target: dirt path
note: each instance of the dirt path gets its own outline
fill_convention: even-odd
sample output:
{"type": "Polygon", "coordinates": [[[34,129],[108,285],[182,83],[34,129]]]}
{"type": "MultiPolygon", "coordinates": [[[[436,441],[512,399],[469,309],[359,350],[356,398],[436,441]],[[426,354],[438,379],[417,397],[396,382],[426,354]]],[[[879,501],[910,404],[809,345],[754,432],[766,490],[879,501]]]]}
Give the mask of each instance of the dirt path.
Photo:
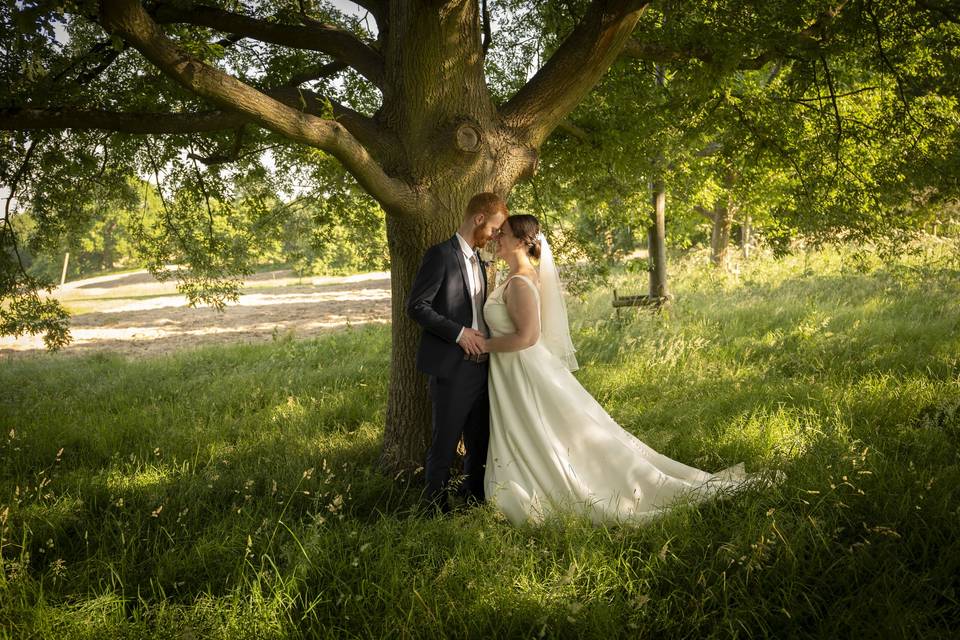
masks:
{"type": "MultiPolygon", "coordinates": [[[[344,277],[306,277],[300,280],[291,271],[276,271],[257,274],[246,279],[239,302],[230,304],[223,313],[209,307],[187,308],[186,298],[176,292],[175,282],[157,282],[146,270],[96,277],[67,284],[54,293],[71,313],[72,343],[60,353],[69,354],[105,350],[132,355],[157,354],[202,344],[270,341],[275,333],[293,332],[296,337],[305,337],[354,325],[390,322],[390,280],[388,272],[376,272],[344,277]]],[[[19,338],[0,337],[0,358],[43,352],[45,348],[41,336],[24,336],[19,338]]]]}

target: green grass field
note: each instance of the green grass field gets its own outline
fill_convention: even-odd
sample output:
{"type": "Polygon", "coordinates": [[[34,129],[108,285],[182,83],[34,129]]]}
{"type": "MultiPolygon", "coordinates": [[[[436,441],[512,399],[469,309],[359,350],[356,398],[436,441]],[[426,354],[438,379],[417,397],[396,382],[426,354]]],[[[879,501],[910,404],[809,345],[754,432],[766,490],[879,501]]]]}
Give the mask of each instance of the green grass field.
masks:
{"type": "MultiPolygon", "coordinates": [[[[43,356],[3,361],[0,374],[0,638],[585,637],[707,637],[946,638],[960,628],[960,271],[956,244],[930,240],[919,253],[895,259],[832,250],[741,265],[738,277],[707,269],[702,254],[679,259],[672,264],[675,303],[663,314],[631,313],[616,321],[607,288],[570,304],[583,383],[624,427],[670,457],[712,471],[743,460],[749,470],[781,469],[783,483],[696,507],[684,507],[644,528],[596,528],[574,519],[539,528],[512,528],[487,507],[436,520],[415,514],[413,491],[376,470],[384,414],[390,327],[356,329],[309,340],[282,339],[258,346],[208,347],[139,361],[101,354],[81,357],[43,356]]],[[[615,285],[624,293],[642,292],[644,275],[621,274],[615,285]]]]}

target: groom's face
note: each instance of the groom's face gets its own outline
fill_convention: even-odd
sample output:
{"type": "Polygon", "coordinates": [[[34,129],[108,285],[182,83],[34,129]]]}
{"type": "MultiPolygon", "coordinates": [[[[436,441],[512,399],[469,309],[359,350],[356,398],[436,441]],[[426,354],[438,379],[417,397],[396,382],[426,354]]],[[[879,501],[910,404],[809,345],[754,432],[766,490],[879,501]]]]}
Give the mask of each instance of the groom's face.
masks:
{"type": "Polygon", "coordinates": [[[484,248],[488,241],[498,235],[500,228],[506,223],[506,215],[502,213],[498,212],[491,215],[477,215],[474,220],[476,226],[474,230],[473,245],[478,249],[484,248]]]}

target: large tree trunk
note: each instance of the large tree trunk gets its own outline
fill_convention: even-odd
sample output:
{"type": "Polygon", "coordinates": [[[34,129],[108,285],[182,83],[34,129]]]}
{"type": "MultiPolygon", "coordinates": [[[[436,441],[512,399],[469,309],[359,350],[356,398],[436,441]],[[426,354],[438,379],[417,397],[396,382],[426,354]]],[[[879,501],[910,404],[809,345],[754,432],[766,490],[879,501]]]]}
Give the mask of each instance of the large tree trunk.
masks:
{"type": "Polygon", "coordinates": [[[423,255],[430,246],[450,237],[459,223],[459,216],[425,215],[413,218],[387,215],[387,233],[391,259],[392,321],[392,339],[391,372],[381,464],[385,469],[410,471],[422,466],[424,453],[428,447],[431,430],[431,404],[428,396],[427,379],[415,366],[416,353],[420,340],[421,328],[407,316],[405,307],[408,294],[423,255]]]}

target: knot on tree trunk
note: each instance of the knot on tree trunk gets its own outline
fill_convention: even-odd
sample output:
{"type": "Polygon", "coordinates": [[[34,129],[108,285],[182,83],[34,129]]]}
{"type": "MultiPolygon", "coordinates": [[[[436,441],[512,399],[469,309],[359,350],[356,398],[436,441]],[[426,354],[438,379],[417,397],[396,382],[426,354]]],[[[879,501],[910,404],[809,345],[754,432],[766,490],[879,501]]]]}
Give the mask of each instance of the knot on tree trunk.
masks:
{"type": "Polygon", "coordinates": [[[469,153],[475,153],[480,150],[483,138],[481,130],[475,125],[469,122],[465,122],[458,125],[455,131],[455,139],[456,147],[461,151],[469,153]]]}

